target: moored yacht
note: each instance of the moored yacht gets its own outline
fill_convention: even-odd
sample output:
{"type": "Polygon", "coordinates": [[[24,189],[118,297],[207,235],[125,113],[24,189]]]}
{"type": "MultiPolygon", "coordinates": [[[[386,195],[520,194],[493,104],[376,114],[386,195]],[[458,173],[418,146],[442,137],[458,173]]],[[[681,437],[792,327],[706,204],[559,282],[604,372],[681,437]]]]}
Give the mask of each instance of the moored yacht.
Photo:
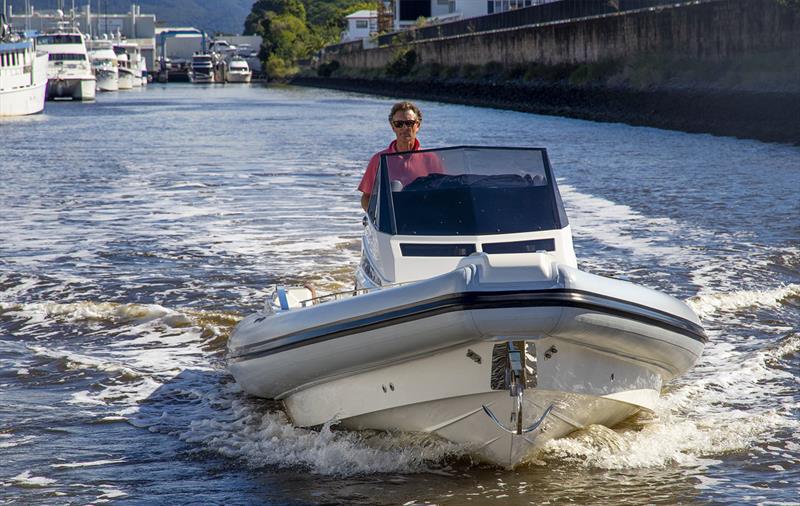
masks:
{"type": "Polygon", "coordinates": [[[142,67],[143,61],[139,45],[133,42],[123,40],[121,41],[117,41],[114,45],[114,49],[117,55],[120,55],[123,51],[127,58],[127,68],[131,75],[130,79],[132,88],[142,87],[142,67]]]}
{"type": "Polygon", "coordinates": [[[356,271],[356,288],[345,293],[316,298],[310,289],[278,287],[263,311],[245,318],[236,326],[228,342],[228,368],[247,394],[282,400],[293,423],[307,428],[335,421],[345,428],[429,432],[460,444],[480,458],[509,468],[527,459],[547,441],[596,423],[611,427],[641,410],[653,410],[664,384],[688,370],[698,360],[707,339],[696,315],[684,302],[648,288],[578,270],[573,247],[571,230],[545,149],[458,147],[382,155],[364,225],[361,261],[356,271]]]}
{"type": "Polygon", "coordinates": [[[237,46],[230,44],[227,40],[219,39],[212,42],[209,47],[209,53],[220,55],[221,59],[226,60],[236,55],[237,53],[237,46]]]}
{"type": "Polygon", "coordinates": [[[113,50],[117,57],[118,61],[118,69],[119,75],[118,84],[119,90],[128,90],[132,89],[134,85],[135,73],[131,67],[131,63],[125,47],[114,43],[113,50]]]}
{"type": "Polygon", "coordinates": [[[96,92],[96,79],[92,71],[91,65],[83,35],[76,27],[63,27],[53,32],[37,36],[37,47],[48,53],[49,62],[47,99],[69,98],[75,100],[94,100],[96,92]]]}
{"type": "Polygon", "coordinates": [[[235,55],[229,62],[227,66],[226,81],[232,83],[248,83],[251,81],[252,73],[249,68],[249,66],[244,58],[235,55]]]}
{"type": "Polygon", "coordinates": [[[0,16],[0,116],[17,116],[33,114],[41,112],[44,107],[48,65],[47,54],[36,49],[35,39],[25,38],[12,34],[0,16]]]}
{"type": "Polygon", "coordinates": [[[215,73],[212,55],[204,53],[195,53],[192,58],[190,72],[190,79],[192,83],[197,83],[201,84],[208,83],[212,83],[215,81],[214,74],[215,73]]]}
{"type": "Polygon", "coordinates": [[[89,43],[90,52],[89,53],[92,64],[92,68],[95,75],[97,88],[98,91],[117,91],[119,88],[119,68],[118,59],[113,49],[113,43],[108,40],[91,40],[89,43]]]}

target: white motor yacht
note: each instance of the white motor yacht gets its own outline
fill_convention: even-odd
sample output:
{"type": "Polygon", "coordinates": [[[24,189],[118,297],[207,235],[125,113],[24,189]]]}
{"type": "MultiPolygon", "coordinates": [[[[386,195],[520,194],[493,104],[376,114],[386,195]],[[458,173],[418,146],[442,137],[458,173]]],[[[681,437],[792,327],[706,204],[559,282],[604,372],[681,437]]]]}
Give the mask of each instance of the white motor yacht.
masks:
{"type": "Polygon", "coordinates": [[[48,99],[69,98],[75,100],[94,100],[96,92],[96,79],[93,73],[83,35],[77,28],[60,28],[53,32],[37,36],[37,47],[48,53],[49,62],[47,95],[48,99]]]}
{"type": "Polygon", "coordinates": [[[127,56],[128,68],[131,75],[131,86],[135,88],[142,86],[143,69],[142,71],[143,60],[140,49],[138,44],[130,41],[123,40],[115,43],[114,47],[115,51],[118,55],[123,51],[127,56]]]}
{"type": "Polygon", "coordinates": [[[113,49],[118,59],[118,65],[119,79],[118,84],[119,90],[131,90],[134,86],[135,73],[131,66],[130,60],[125,47],[114,43],[113,49]]]}
{"type": "Polygon", "coordinates": [[[696,315],[683,301],[642,286],[578,270],[570,227],[545,149],[458,147],[383,155],[364,223],[362,255],[353,291],[317,298],[309,289],[278,287],[263,311],[245,318],[234,330],[228,342],[228,368],[246,393],[282,401],[290,418],[297,426],[312,427],[335,421],[343,428],[430,432],[461,445],[483,460],[510,468],[528,458],[547,441],[597,423],[611,427],[639,411],[653,409],[664,385],[693,366],[708,341],[696,315]]]}
{"type": "Polygon", "coordinates": [[[98,91],[117,91],[119,88],[119,65],[117,56],[113,49],[113,43],[109,40],[96,40],[89,41],[89,53],[92,64],[92,68],[95,75],[97,88],[98,91]]]}
{"type": "Polygon", "coordinates": [[[47,79],[48,58],[46,53],[37,50],[34,39],[24,38],[10,32],[3,19],[0,19],[0,116],[17,116],[33,114],[41,112],[44,108],[47,79]]]}
{"type": "Polygon", "coordinates": [[[190,74],[190,79],[192,83],[202,84],[215,82],[214,72],[214,64],[212,55],[204,53],[198,53],[193,55],[191,63],[190,74]]]}
{"type": "Polygon", "coordinates": [[[249,83],[251,80],[252,74],[245,59],[237,56],[235,56],[230,61],[227,66],[226,81],[230,83],[249,83]]]}

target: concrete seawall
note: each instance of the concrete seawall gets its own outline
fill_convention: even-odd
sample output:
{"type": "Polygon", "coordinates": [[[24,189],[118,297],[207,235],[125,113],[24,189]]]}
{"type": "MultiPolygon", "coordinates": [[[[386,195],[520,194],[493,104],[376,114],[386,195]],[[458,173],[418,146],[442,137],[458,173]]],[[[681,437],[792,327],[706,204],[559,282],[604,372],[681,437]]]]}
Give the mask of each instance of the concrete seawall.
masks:
{"type": "MultiPolygon", "coordinates": [[[[551,65],[585,63],[624,59],[655,53],[663,55],[717,62],[766,53],[782,53],[794,57],[800,56],[800,11],[779,4],[777,0],[699,0],[694,2],[588,18],[405,43],[400,46],[414,50],[420,64],[435,63],[446,66],[470,64],[481,65],[491,62],[513,65],[535,62],[551,65]]],[[[324,53],[325,61],[337,60],[343,67],[358,69],[384,68],[395,56],[398,45],[366,49],[357,44],[349,44],[337,51],[324,53]]]]}

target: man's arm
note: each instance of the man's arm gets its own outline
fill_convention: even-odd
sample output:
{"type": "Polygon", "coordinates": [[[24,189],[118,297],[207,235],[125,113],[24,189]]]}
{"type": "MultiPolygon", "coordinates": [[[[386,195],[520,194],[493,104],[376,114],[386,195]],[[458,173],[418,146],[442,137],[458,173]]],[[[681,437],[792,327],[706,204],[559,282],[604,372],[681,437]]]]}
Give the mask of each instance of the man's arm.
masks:
{"type": "Polygon", "coordinates": [[[367,193],[362,193],[361,200],[361,205],[362,209],[366,212],[368,208],[369,202],[371,195],[367,193]]]}

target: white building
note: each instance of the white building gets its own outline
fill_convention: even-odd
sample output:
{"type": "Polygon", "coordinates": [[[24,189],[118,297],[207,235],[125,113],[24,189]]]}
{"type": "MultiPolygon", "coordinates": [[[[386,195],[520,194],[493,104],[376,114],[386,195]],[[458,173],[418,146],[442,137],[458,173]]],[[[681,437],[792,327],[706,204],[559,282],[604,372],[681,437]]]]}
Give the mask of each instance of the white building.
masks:
{"type": "Polygon", "coordinates": [[[347,22],[347,28],[342,34],[341,42],[345,42],[367,38],[378,31],[378,15],[376,10],[361,10],[346,16],[347,22]]]}
{"type": "Polygon", "coordinates": [[[508,11],[509,10],[552,2],[558,0],[393,0],[394,29],[398,30],[407,27],[416,25],[419,18],[429,19],[434,17],[436,21],[446,21],[467,18],[508,11]]]}

